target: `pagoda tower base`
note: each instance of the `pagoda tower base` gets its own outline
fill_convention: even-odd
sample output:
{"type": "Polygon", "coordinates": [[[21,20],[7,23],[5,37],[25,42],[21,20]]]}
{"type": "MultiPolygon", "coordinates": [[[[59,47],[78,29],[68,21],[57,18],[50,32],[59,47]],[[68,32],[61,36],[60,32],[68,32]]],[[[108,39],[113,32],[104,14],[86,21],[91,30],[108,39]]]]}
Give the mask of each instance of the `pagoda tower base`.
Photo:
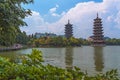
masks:
{"type": "Polygon", "coordinates": [[[105,47],[107,45],[103,44],[93,44],[90,46],[97,47],[105,47]]]}

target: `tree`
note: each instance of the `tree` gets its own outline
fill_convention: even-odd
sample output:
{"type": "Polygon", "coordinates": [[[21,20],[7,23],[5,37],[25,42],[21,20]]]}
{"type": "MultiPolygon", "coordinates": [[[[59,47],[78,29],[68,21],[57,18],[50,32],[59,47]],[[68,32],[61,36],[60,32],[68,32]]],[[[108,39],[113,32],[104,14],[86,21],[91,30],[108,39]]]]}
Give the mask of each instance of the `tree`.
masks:
{"type": "Polygon", "coordinates": [[[80,46],[81,44],[79,39],[73,37],[72,36],[69,40],[71,46],[80,46]]]}
{"type": "Polygon", "coordinates": [[[107,45],[120,45],[120,39],[112,38],[105,40],[107,45]]]}
{"type": "Polygon", "coordinates": [[[29,37],[27,36],[25,31],[21,32],[16,36],[16,43],[25,44],[26,45],[29,40],[29,37]]]}
{"type": "Polygon", "coordinates": [[[28,9],[23,8],[22,5],[23,4],[28,4],[33,2],[33,0],[0,0],[0,41],[1,39],[0,45],[4,45],[7,46],[13,44],[15,40],[16,35],[19,30],[20,25],[21,26],[23,26],[27,25],[23,20],[26,16],[31,15],[31,11],[28,9]]]}
{"type": "Polygon", "coordinates": [[[18,28],[13,27],[9,27],[9,29],[7,28],[8,29],[4,28],[0,31],[0,45],[4,45],[7,46],[12,45],[15,41],[16,33],[19,32],[15,30],[18,28]]]}

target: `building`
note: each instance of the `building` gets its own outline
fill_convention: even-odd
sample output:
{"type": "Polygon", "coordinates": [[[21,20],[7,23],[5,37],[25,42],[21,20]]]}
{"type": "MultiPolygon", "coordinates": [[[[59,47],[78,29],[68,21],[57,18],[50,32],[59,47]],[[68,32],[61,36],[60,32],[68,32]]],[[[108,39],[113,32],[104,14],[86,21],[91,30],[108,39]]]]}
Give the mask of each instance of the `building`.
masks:
{"type": "Polygon", "coordinates": [[[57,37],[57,35],[53,33],[35,33],[35,37],[37,38],[46,37],[57,37]]]}
{"type": "Polygon", "coordinates": [[[91,42],[93,41],[93,36],[90,36],[90,38],[89,36],[87,40],[91,42]]]}
{"type": "Polygon", "coordinates": [[[68,19],[68,24],[65,25],[65,37],[68,38],[72,37],[73,35],[72,23],[71,25],[68,19]]]}
{"type": "Polygon", "coordinates": [[[103,30],[101,18],[98,17],[98,12],[97,15],[96,19],[94,19],[94,23],[93,34],[93,41],[92,45],[95,46],[104,46],[105,44],[103,32],[103,30]]]}

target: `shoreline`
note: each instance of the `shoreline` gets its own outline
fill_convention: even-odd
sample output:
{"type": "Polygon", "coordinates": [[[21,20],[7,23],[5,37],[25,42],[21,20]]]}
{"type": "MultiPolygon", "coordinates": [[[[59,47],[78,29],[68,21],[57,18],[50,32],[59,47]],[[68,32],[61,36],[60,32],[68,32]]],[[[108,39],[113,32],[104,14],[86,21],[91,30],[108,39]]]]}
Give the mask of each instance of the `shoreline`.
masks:
{"type": "MultiPolygon", "coordinates": [[[[8,51],[12,51],[24,49],[29,48],[63,48],[67,47],[65,48],[70,47],[78,47],[89,46],[93,47],[93,46],[89,45],[82,45],[80,46],[45,46],[33,47],[28,46],[22,47],[6,47],[0,48],[0,52],[8,51]]],[[[108,46],[120,46],[120,45],[106,45],[103,47],[108,46]]],[[[95,47],[97,46],[94,46],[94,48],[95,47]]],[[[100,45],[100,47],[101,47],[101,46],[100,45]]]]}

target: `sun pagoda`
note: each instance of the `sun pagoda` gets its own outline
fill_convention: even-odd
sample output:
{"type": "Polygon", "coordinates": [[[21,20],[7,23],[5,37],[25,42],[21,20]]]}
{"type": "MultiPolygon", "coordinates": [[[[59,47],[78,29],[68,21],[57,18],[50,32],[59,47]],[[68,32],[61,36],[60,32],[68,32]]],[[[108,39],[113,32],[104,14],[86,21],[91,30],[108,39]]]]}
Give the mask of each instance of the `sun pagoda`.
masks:
{"type": "Polygon", "coordinates": [[[104,35],[103,34],[103,30],[101,18],[98,17],[98,13],[97,12],[97,17],[98,18],[94,19],[94,23],[93,34],[93,39],[92,46],[105,46],[104,35]]]}
{"type": "Polygon", "coordinates": [[[71,25],[69,20],[68,19],[68,24],[65,25],[65,37],[68,38],[72,37],[73,35],[73,30],[72,23],[71,25]]]}

